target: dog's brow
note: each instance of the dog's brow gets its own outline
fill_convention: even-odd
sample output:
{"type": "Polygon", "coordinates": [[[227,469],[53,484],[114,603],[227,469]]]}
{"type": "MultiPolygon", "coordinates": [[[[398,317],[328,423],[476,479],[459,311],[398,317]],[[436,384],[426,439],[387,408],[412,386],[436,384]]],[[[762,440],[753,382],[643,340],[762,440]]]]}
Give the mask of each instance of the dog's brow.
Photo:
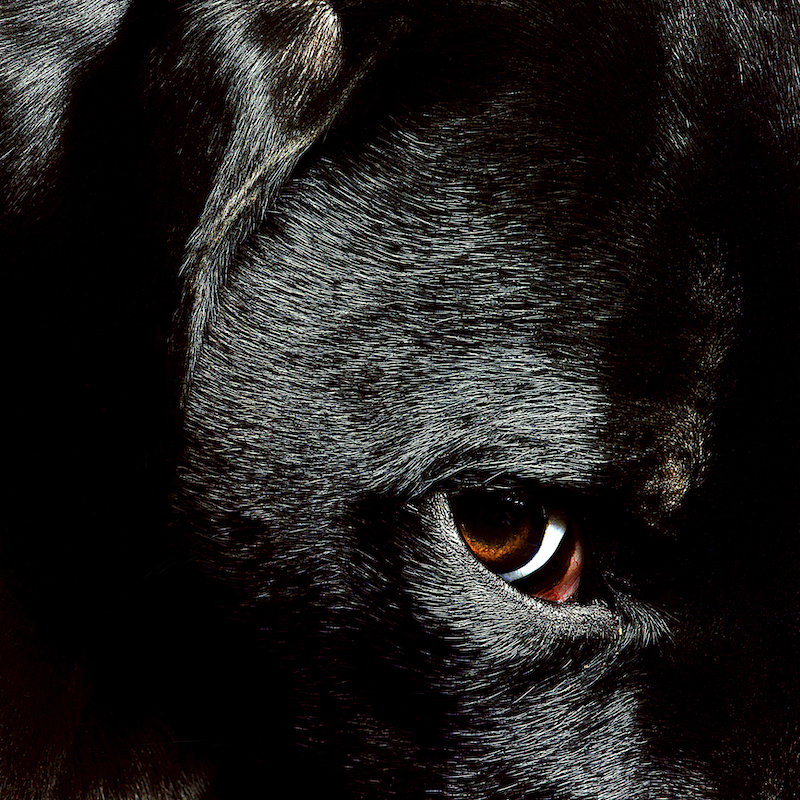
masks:
{"type": "Polygon", "coordinates": [[[599,441],[608,411],[608,403],[598,386],[589,382],[579,384],[561,379],[557,373],[548,374],[545,366],[537,377],[529,376],[528,391],[517,396],[494,393],[490,382],[480,390],[474,388],[460,399],[457,383],[438,394],[427,389],[426,402],[412,420],[406,417],[401,406],[393,419],[391,414],[377,430],[387,444],[371,467],[372,482],[368,490],[395,494],[422,494],[431,487],[466,473],[485,476],[505,475],[516,480],[532,481],[545,485],[584,488],[595,485],[607,466],[606,457],[599,441]]]}

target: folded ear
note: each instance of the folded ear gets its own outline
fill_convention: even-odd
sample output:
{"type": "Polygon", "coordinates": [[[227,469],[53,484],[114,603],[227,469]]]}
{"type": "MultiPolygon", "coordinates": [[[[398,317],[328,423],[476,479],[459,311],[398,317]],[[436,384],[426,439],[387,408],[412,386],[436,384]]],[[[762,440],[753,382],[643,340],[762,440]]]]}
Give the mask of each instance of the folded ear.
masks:
{"type": "Polygon", "coordinates": [[[180,273],[184,295],[174,344],[184,357],[184,391],[236,247],[261,219],[297,162],[330,126],[373,61],[375,49],[360,44],[357,32],[345,43],[342,19],[332,3],[322,0],[227,0],[197,0],[184,8],[178,36],[170,36],[165,49],[154,60],[149,82],[156,106],[182,121],[183,129],[173,127],[168,136],[182,164],[175,187],[166,187],[170,208],[190,208],[197,200],[195,190],[205,191],[205,200],[191,232],[174,231],[185,244],[180,273]],[[210,176],[210,184],[198,185],[194,173],[210,176]]]}
{"type": "Polygon", "coordinates": [[[4,234],[22,229],[51,210],[61,189],[66,131],[78,88],[112,44],[128,3],[105,0],[61,0],[57,3],[28,0],[11,0],[0,7],[0,224],[4,234]]]}
{"type": "Polygon", "coordinates": [[[56,315],[64,292],[94,314],[123,304],[133,320],[144,302],[160,336],[167,307],[174,307],[173,282],[177,272],[182,299],[172,338],[172,352],[186,363],[178,370],[187,382],[234,251],[259,222],[299,160],[331,125],[367,73],[408,25],[406,0],[74,0],[56,6],[44,0],[17,0],[0,31],[0,226],[12,243],[21,276],[47,271],[56,315]],[[51,269],[66,253],[82,267],[76,274],[51,269]]]}

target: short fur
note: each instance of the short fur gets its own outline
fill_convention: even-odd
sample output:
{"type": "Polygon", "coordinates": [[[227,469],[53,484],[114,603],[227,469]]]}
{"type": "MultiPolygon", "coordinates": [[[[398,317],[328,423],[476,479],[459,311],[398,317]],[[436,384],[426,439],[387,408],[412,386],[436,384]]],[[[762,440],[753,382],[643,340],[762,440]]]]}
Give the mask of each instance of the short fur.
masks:
{"type": "Polygon", "coordinates": [[[792,800],[800,794],[797,367],[800,233],[800,8],[795,0],[425,0],[103,0],[7,0],[0,12],[2,231],[8,305],[13,489],[0,566],[0,797],[5,798],[230,800],[255,797],[792,800]],[[461,488],[522,485],[553,498],[579,522],[590,553],[583,599],[559,605],[524,596],[484,569],[450,533],[440,499],[461,488]]]}

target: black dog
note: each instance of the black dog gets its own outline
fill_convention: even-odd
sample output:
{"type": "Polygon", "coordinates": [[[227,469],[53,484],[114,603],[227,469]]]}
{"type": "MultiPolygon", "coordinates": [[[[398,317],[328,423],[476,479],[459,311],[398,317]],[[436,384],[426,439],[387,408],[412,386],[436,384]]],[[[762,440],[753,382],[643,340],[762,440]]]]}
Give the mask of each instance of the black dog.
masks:
{"type": "Polygon", "coordinates": [[[797,373],[800,204],[800,8],[795,0],[572,0],[373,0],[11,0],[1,9],[3,228],[8,317],[7,362],[17,360],[9,438],[21,433],[2,555],[0,797],[6,798],[249,798],[256,797],[793,800],[800,795],[797,373]]]}

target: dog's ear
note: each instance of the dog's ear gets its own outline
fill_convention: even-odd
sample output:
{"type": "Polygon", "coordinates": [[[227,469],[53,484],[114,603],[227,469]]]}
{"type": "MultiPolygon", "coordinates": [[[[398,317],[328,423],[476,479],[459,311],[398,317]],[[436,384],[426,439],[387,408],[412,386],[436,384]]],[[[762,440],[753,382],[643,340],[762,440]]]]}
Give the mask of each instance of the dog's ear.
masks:
{"type": "Polygon", "coordinates": [[[189,376],[234,250],[261,219],[299,160],[328,130],[388,42],[402,26],[398,8],[378,4],[336,3],[325,0],[239,0],[227,2],[196,0],[184,8],[152,60],[147,85],[147,112],[154,121],[161,178],[160,203],[174,219],[166,236],[183,248],[180,271],[183,296],[178,347],[185,360],[183,374],[189,376]]]}
{"type": "MultiPolygon", "coordinates": [[[[28,274],[33,260],[45,265],[73,248],[78,255],[87,291],[72,290],[72,304],[117,280],[121,289],[110,288],[97,307],[108,308],[138,283],[144,296],[164,298],[164,308],[180,303],[180,316],[173,326],[175,355],[186,362],[174,371],[188,377],[234,250],[261,219],[299,160],[330,128],[364,79],[409,26],[411,0],[192,0],[177,2],[65,0],[57,12],[43,0],[18,0],[0,30],[0,226],[13,237],[21,274],[28,274]],[[108,272],[108,252],[114,252],[115,271],[108,272]],[[47,255],[36,241],[58,251],[47,255]],[[182,300],[175,298],[175,275],[182,300]]],[[[63,289],[53,290],[55,309],[63,289]]]]}
{"type": "Polygon", "coordinates": [[[63,193],[65,151],[70,114],[74,112],[76,95],[88,74],[92,73],[113,42],[125,13],[127,3],[90,0],[62,0],[58,3],[40,2],[36,0],[12,0],[0,8],[0,223],[6,236],[12,231],[24,231],[50,213],[63,193]]]}

